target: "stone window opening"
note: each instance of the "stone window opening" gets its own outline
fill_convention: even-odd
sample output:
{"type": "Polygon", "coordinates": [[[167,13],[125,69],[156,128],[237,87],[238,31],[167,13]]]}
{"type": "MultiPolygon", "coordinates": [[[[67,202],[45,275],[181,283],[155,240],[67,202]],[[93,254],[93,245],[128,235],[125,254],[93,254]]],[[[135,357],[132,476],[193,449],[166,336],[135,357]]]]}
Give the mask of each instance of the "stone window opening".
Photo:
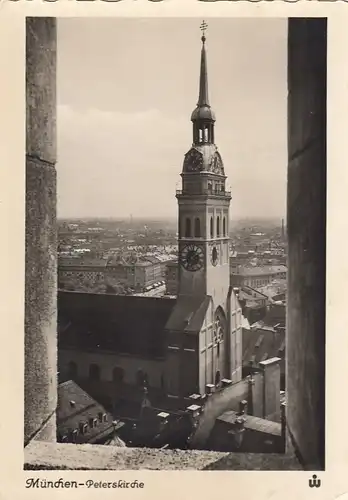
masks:
{"type": "Polygon", "coordinates": [[[213,238],[214,238],[214,219],[212,216],[210,219],[210,237],[213,238]]]}
{"type": "Polygon", "coordinates": [[[194,232],[194,236],[197,237],[201,237],[200,220],[199,218],[195,218],[194,232]]]}
{"type": "Polygon", "coordinates": [[[220,216],[217,216],[216,229],[217,238],[218,237],[220,237],[220,216]]]}
{"type": "Polygon", "coordinates": [[[185,237],[191,237],[192,234],[191,229],[191,219],[187,217],[185,221],[185,237]]]}

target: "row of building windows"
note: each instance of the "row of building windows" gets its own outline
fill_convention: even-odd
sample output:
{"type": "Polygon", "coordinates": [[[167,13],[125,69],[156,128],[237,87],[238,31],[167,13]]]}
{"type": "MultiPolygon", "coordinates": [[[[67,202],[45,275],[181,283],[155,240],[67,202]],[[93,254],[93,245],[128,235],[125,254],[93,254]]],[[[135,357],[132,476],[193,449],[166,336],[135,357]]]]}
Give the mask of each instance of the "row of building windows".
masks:
{"type": "MultiPolygon", "coordinates": [[[[88,427],[93,428],[97,427],[99,421],[100,423],[107,422],[108,418],[106,414],[102,412],[98,412],[98,418],[90,417],[88,423],[82,420],[79,424],[79,429],[70,429],[68,433],[64,435],[59,436],[59,441],[64,442],[69,442],[76,443],[78,434],[85,435],[88,431],[88,427]]],[[[70,401],[71,406],[74,407],[74,401],[70,401]]]]}
{"type": "MultiPolygon", "coordinates": [[[[227,236],[227,226],[226,217],[223,217],[222,222],[222,228],[221,225],[221,221],[220,216],[217,216],[216,221],[215,228],[214,225],[214,219],[212,216],[210,219],[210,236],[211,238],[217,237],[223,236],[223,237],[227,236]]],[[[191,219],[187,217],[185,220],[185,231],[184,233],[185,237],[202,237],[201,228],[201,222],[199,218],[194,219],[193,229],[192,227],[192,223],[191,219]]]]}
{"type": "MultiPolygon", "coordinates": [[[[150,382],[147,372],[140,368],[139,368],[136,373],[134,382],[137,386],[142,387],[149,387],[150,382]]],[[[101,370],[99,365],[95,364],[91,364],[89,367],[89,372],[88,377],[90,381],[97,382],[101,380],[101,370]]],[[[124,369],[120,367],[114,367],[112,374],[112,379],[114,383],[122,383],[124,379],[124,369]]],[[[78,376],[78,369],[77,364],[72,360],[68,365],[68,377],[73,380],[77,380],[78,376]]],[[[161,388],[164,389],[165,383],[164,375],[162,373],[161,378],[161,388]]]]}
{"type": "MultiPolygon", "coordinates": [[[[95,364],[91,364],[89,367],[89,373],[88,378],[92,381],[100,381],[101,377],[101,370],[99,365],[95,364]]],[[[141,369],[138,369],[136,375],[136,384],[140,386],[149,386],[149,378],[147,373],[141,369]]],[[[114,367],[112,374],[112,378],[113,382],[118,383],[122,383],[124,379],[124,369],[120,367],[114,367]]],[[[78,368],[75,362],[71,361],[68,365],[68,377],[75,381],[78,377],[78,368]]]]}

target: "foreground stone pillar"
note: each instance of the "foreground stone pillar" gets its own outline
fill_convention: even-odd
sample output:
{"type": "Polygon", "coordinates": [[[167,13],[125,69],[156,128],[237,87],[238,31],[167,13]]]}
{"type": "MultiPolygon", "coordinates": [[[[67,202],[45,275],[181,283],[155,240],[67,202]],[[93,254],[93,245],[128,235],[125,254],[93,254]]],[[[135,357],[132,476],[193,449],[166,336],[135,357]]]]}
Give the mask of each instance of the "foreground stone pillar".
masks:
{"type": "Polygon", "coordinates": [[[287,420],[288,430],[297,451],[307,469],[321,469],[325,467],[324,457],[325,453],[325,298],[326,178],[326,19],[294,19],[289,19],[288,50],[288,111],[289,115],[288,134],[288,218],[287,222],[288,244],[288,292],[287,315],[287,420]]]}
{"type": "Polygon", "coordinates": [[[24,431],[25,445],[33,439],[56,441],[55,411],[57,403],[57,381],[56,296],[57,254],[56,201],[56,60],[56,20],[52,18],[28,18],[26,24],[26,165],[26,267],[25,300],[25,413],[24,431]]]}

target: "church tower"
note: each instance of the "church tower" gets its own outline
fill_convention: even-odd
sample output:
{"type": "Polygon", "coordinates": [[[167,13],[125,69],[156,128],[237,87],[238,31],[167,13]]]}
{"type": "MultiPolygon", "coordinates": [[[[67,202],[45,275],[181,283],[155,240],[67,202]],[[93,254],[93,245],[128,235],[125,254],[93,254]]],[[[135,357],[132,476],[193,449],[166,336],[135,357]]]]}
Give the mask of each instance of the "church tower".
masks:
{"type": "MultiPolygon", "coordinates": [[[[215,115],[209,103],[206,46],[206,38],[203,33],[202,39],[199,90],[199,96],[197,105],[191,116],[193,127],[193,143],[191,148],[185,156],[181,175],[182,179],[182,190],[177,192],[179,215],[179,276],[178,293],[186,295],[210,295],[213,299],[215,304],[224,307],[230,283],[229,270],[229,209],[231,194],[226,191],[226,179],[223,163],[215,142],[214,132],[215,122],[215,115]]],[[[206,27],[205,22],[202,27],[206,27]]]]}
{"type": "Polygon", "coordinates": [[[208,79],[205,30],[207,26],[204,21],[201,27],[203,31],[201,53],[198,103],[191,116],[193,140],[191,148],[185,155],[181,174],[182,180],[182,189],[176,192],[178,203],[178,291],[176,304],[166,326],[168,350],[165,366],[166,389],[168,394],[182,401],[191,394],[204,394],[210,385],[218,386],[224,378],[236,383],[241,377],[241,309],[230,285],[229,244],[229,210],[231,195],[226,189],[226,178],[222,159],[215,142],[215,115],[210,105],[208,93],[208,79]]]}

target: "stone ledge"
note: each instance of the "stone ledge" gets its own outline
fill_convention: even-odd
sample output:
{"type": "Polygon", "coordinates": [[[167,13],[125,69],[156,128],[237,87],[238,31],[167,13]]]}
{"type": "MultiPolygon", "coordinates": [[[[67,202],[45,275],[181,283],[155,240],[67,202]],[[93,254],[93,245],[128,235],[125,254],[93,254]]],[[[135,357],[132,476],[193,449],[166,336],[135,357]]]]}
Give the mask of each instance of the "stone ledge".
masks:
{"type": "Polygon", "coordinates": [[[294,456],[280,455],[231,453],[191,450],[166,450],[143,448],[120,448],[111,446],[95,445],[87,445],[61,444],[33,441],[25,450],[24,470],[39,470],[43,469],[50,470],[64,469],[69,470],[177,470],[297,470],[301,469],[294,456]]]}
{"type": "Polygon", "coordinates": [[[253,470],[258,471],[303,470],[296,457],[291,455],[283,454],[249,453],[228,453],[227,456],[221,458],[207,465],[203,470],[253,470]]]}

